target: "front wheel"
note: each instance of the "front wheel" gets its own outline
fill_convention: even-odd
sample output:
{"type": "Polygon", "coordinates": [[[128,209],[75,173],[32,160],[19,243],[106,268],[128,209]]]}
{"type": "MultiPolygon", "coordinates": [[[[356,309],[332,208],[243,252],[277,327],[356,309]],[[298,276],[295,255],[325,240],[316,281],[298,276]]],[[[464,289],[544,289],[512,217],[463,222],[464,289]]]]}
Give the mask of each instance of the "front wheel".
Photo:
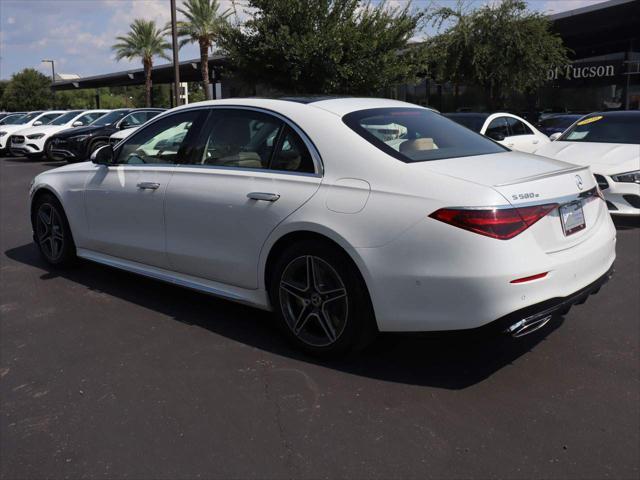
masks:
{"type": "Polygon", "coordinates": [[[322,356],[335,356],[366,346],[372,339],[377,331],[371,303],[364,282],[352,261],[346,254],[337,248],[319,241],[303,241],[287,249],[280,257],[274,266],[269,288],[271,300],[282,330],[295,345],[309,353],[322,356]]]}
{"type": "Polygon", "coordinates": [[[98,149],[108,144],[106,141],[100,140],[96,140],[90,144],[88,151],[88,160],[94,152],[98,149]]]}
{"type": "Polygon", "coordinates": [[[33,210],[33,216],[32,221],[34,229],[34,240],[41,254],[48,263],[58,266],[65,266],[71,264],[76,258],[76,251],[69,225],[61,205],[53,195],[49,194],[45,194],[36,200],[33,210]]]}

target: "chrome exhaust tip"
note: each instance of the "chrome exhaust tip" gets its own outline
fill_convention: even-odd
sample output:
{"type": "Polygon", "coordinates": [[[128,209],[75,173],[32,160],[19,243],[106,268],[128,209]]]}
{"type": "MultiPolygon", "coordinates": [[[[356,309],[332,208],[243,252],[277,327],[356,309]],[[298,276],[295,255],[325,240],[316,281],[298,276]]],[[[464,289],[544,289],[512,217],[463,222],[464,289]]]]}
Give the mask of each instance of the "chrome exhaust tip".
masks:
{"type": "Polygon", "coordinates": [[[549,322],[553,317],[553,315],[548,315],[541,317],[530,317],[519,321],[515,323],[506,329],[504,332],[510,334],[513,338],[518,338],[534,332],[541,328],[549,322]]]}

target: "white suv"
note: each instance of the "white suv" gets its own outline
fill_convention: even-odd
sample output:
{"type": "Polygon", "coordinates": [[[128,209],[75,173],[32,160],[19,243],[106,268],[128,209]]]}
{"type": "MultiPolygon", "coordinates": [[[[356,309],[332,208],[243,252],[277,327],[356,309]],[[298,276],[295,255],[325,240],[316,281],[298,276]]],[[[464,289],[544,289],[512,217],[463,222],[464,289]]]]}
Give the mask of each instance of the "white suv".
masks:
{"type": "Polygon", "coordinates": [[[11,135],[16,132],[33,126],[38,126],[45,125],[66,112],[62,111],[34,111],[26,114],[21,118],[19,119],[19,123],[8,124],[0,126],[0,153],[5,153],[9,148],[10,144],[8,140],[11,135]]]}
{"type": "Polygon", "coordinates": [[[45,125],[34,126],[17,131],[11,135],[11,143],[8,147],[12,154],[18,156],[25,156],[34,158],[43,156],[46,152],[49,138],[54,134],[66,129],[89,125],[109,111],[107,110],[91,110],[87,111],[79,110],[75,110],[67,112],[45,125]]]}

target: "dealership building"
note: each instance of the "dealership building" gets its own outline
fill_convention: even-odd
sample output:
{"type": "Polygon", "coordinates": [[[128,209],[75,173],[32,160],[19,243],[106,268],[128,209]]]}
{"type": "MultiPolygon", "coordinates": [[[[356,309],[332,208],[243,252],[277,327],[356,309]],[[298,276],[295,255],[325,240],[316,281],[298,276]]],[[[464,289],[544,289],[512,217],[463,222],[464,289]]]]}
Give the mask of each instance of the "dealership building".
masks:
{"type": "MultiPolygon", "coordinates": [[[[531,110],[573,111],[580,112],[613,109],[640,109],[640,0],[611,0],[549,16],[553,30],[561,36],[565,44],[570,50],[571,66],[547,72],[548,83],[534,95],[512,99],[513,108],[524,111],[531,110]]],[[[485,110],[487,102],[484,90],[471,85],[459,86],[456,92],[451,84],[441,84],[425,79],[417,85],[400,85],[389,90],[388,94],[392,97],[435,107],[442,111],[463,110],[485,110]]]]}
{"type": "MultiPolygon", "coordinates": [[[[640,109],[640,0],[610,0],[550,16],[553,30],[559,34],[571,52],[572,65],[547,72],[548,83],[533,95],[521,96],[511,99],[507,108],[518,112],[563,111],[586,112],[611,109],[640,109]]],[[[385,90],[385,96],[434,107],[443,112],[459,110],[485,110],[487,105],[486,92],[474,85],[453,86],[448,83],[440,84],[427,77],[415,85],[399,85],[385,90]]],[[[238,96],[269,95],[258,85],[252,85],[224,75],[228,59],[219,55],[209,57],[209,69],[217,98],[238,96]]],[[[144,84],[144,71],[137,69],[90,77],[58,81],[54,85],[54,90],[123,86],[144,84]]],[[[200,78],[199,59],[180,62],[180,74],[182,82],[197,82],[200,78]]],[[[173,65],[154,66],[152,77],[155,84],[170,83],[173,78],[173,65]]]]}

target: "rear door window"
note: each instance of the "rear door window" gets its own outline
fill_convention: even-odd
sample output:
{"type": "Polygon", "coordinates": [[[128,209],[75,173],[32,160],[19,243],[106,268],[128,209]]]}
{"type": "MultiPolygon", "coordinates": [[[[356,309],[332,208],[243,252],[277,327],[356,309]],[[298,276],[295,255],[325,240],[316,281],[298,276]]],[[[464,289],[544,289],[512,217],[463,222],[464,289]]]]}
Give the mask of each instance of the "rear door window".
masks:
{"type": "Polygon", "coordinates": [[[505,137],[510,136],[509,127],[505,117],[497,117],[491,121],[487,128],[485,135],[492,137],[496,135],[500,134],[505,137]]]}
{"type": "Polygon", "coordinates": [[[510,136],[533,135],[533,131],[525,124],[521,121],[515,118],[511,117],[505,117],[506,121],[509,126],[510,136]]]}
{"type": "Polygon", "coordinates": [[[283,123],[280,119],[264,113],[251,110],[233,109],[214,109],[211,114],[206,131],[206,137],[202,154],[197,163],[203,165],[237,168],[262,169],[268,169],[275,149],[278,143],[283,123]]]}

